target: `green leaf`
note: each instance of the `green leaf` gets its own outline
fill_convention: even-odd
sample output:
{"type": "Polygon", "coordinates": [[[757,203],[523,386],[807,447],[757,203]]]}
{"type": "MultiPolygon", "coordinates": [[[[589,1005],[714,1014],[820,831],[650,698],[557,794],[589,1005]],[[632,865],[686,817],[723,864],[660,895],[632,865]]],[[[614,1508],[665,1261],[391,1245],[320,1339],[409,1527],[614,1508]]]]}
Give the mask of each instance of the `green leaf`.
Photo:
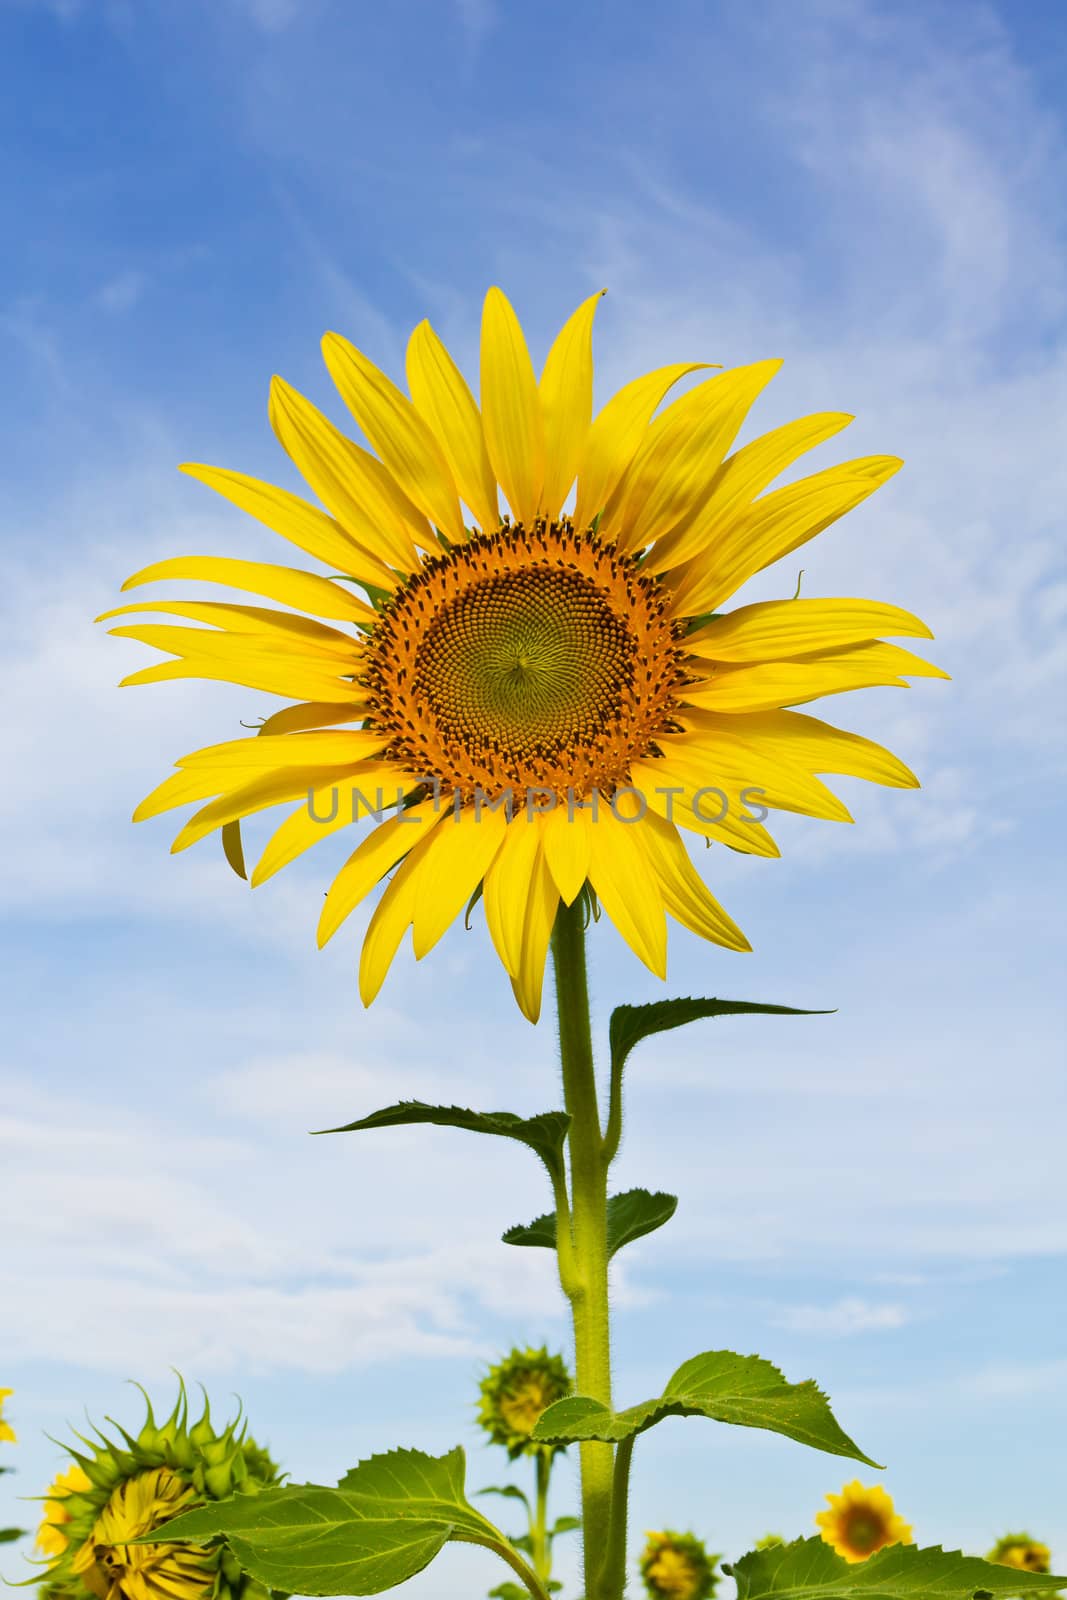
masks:
{"type": "Polygon", "coordinates": [[[628,1055],[641,1040],[654,1034],[672,1029],[696,1020],[728,1015],[825,1015],[833,1012],[822,1010],[815,1011],[761,1003],[715,999],[681,998],[654,1002],[638,1006],[623,1005],[615,1008],[610,1018],[609,1033],[612,1073],[620,1072],[628,1055]]]}
{"type": "Polygon", "coordinates": [[[336,1488],[308,1485],[273,1488],[254,1495],[240,1495],[181,1514],[136,1543],[184,1541],[203,1542],[223,1536],[245,1572],[272,1588],[310,1596],[379,1594],[422,1571],[450,1538],[457,1537],[500,1551],[505,1537],[467,1502],[464,1491],[464,1453],[459,1447],[439,1459],[414,1450],[398,1450],[375,1456],[348,1472],[336,1488]]]}
{"type": "Polygon", "coordinates": [[[838,1426],[825,1396],[812,1380],[790,1385],[777,1368],[763,1358],[724,1351],[703,1353],[684,1363],[670,1379],[662,1397],[614,1414],[601,1403],[584,1396],[568,1396],[549,1406],[536,1423],[531,1438],[550,1444],[594,1439],[616,1443],[638,1434],[668,1416],[702,1415],[717,1421],[773,1431],[820,1450],[878,1467],[838,1426]]]}
{"type": "Polygon", "coordinates": [[[563,1175],[562,1153],[571,1118],[565,1112],[553,1111],[526,1118],[507,1112],[480,1113],[457,1107],[432,1106],[418,1101],[405,1101],[373,1113],[366,1117],[339,1127],[315,1131],[319,1133],[336,1133],[426,1123],[511,1138],[525,1144],[539,1155],[552,1175],[563,1175]]]}
{"type": "Polygon", "coordinates": [[[13,1542],[24,1536],[24,1530],[16,1528],[4,1528],[0,1530],[0,1544],[13,1542]]]}
{"type": "Polygon", "coordinates": [[[530,1502],[524,1492],[516,1486],[511,1485],[501,1487],[495,1486],[486,1487],[476,1492],[479,1496],[490,1495],[496,1495],[520,1500],[529,1512],[530,1502]]]}
{"type": "Polygon", "coordinates": [[[557,1519],[553,1526],[547,1532],[547,1537],[551,1539],[568,1532],[580,1530],[581,1524],[581,1519],[573,1516],[564,1516],[557,1519]]]}
{"type": "MultiPolygon", "coordinates": [[[[609,1197],[607,1204],[607,1237],[609,1258],[627,1244],[661,1227],[673,1216],[678,1204],[677,1197],[661,1192],[652,1193],[640,1188],[609,1197]]],[[[536,1219],[531,1224],[514,1226],[503,1234],[503,1242],[517,1246],[556,1248],[556,1213],[550,1212],[536,1219]]]]}
{"type": "Polygon", "coordinates": [[[506,1582],[489,1591],[489,1600],[529,1600],[529,1595],[527,1591],[518,1585],[511,1582],[506,1582]]]}
{"type": "Polygon", "coordinates": [[[817,1600],[822,1597],[846,1600],[851,1596],[866,1596],[873,1600],[968,1600],[972,1597],[1008,1596],[1053,1591],[1067,1582],[1063,1577],[1021,1571],[935,1547],[921,1549],[913,1545],[892,1545],[857,1563],[849,1563],[818,1536],[750,1554],[723,1570],[735,1577],[738,1600],[817,1600]]]}

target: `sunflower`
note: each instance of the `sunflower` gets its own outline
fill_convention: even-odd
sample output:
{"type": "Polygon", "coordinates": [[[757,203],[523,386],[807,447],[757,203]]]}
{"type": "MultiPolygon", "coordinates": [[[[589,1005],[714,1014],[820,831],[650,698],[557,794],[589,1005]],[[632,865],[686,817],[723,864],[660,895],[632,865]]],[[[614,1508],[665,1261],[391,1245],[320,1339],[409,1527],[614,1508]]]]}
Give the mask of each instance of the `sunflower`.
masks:
{"type": "Polygon", "coordinates": [[[250,1494],[279,1482],[278,1468],[235,1419],[218,1432],[213,1426],[207,1401],[200,1419],[190,1423],[183,1385],[174,1411],[158,1425],[150,1406],[136,1437],[120,1429],[121,1442],[99,1434],[99,1443],[81,1438],[84,1450],[70,1449],[75,1462],[57,1477],[47,1494],[36,1544],[48,1561],[40,1584],[50,1600],[202,1600],[266,1600],[267,1590],[247,1576],[226,1547],[171,1543],[131,1544],[184,1510],[240,1491],[250,1494]]]}
{"type": "Polygon", "coordinates": [[[14,1391],[9,1388],[0,1388],[0,1441],[17,1442],[16,1434],[10,1424],[4,1420],[3,1415],[4,1402],[14,1391]]]}
{"type": "Polygon", "coordinates": [[[36,1548],[50,1560],[62,1555],[69,1547],[69,1539],[65,1529],[72,1519],[72,1513],[66,1502],[71,1495],[84,1495],[92,1492],[91,1481],[81,1467],[75,1464],[67,1471],[59,1473],[49,1489],[44,1505],[43,1517],[36,1536],[36,1548]]]}
{"type": "Polygon", "coordinates": [[[880,1486],[865,1487],[856,1479],[844,1486],[840,1494],[826,1494],[830,1509],[816,1514],[815,1521],[820,1530],[822,1538],[850,1563],[860,1562],[887,1545],[912,1542],[912,1530],[895,1511],[892,1497],[880,1486]]]}
{"type": "Polygon", "coordinates": [[[361,947],[360,992],[371,1003],[408,928],[421,959],[469,903],[481,897],[491,938],[525,1016],[537,1020],[548,944],[560,901],[570,906],[588,885],[625,940],[655,974],[665,974],[667,915],[704,938],[737,951],[751,946],[697,874],[683,839],[691,835],[760,857],[780,853],[761,819],[771,808],[849,822],[849,812],[818,775],[841,774],[912,788],[916,777],[884,748],[794,709],[824,695],[945,673],[880,635],[932,637],[921,620],[894,606],[852,598],[770,600],[719,611],[745,580],[790,553],[868,496],[899,469],[897,457],[868,455],[763,493],[783,470],[852,420],[839,412],[804,416],[728,453],[751,406],[781,365],[772,359],[708,376],[703,362],[668,365],[629,382],[592,418],[594,294],[566,321],[537,379],[520,324],[501,290],[489,289],[482,314],[480,406],[428,321],[416,327],[406,351],[410,398],[343,337],[325,335],[325,364],[372,450],[362,448],[280,378],[273,381],[269,415],[279,442],[323,506],[228,469],[188,464],[184,470],[281,535],[331,574],[216,556],[177,557],[137,571],[124,588],[177,579],[225,586],[274,604],[195,599],[141,601],[104,614],[156,613],[164,619],[112,628],[171,656],[122,680],[134,685],[190,678],[223,680],[294,702],[267,717],[256,734],[195,750],[135,811],[135,821],[199,802],[171,847],[177,852],[218,830],[230,861],[244,875],[240,819],[289,802],[250,878],[256,886],[331,833],[374,818],[328,890],[318,930],[322,944],[390,872],[361,947]],[[660,411],[669,390],[699,369],[699,380],[660,411]]]}
{"type": "Polygon", "coordinates": [[[530,1442],[533,1428],[546,1408],[572,1391],[572,1379],[562,1356],[549,1354],[547,1347],[522,1349],[515,1348],[497,1364],[491,1366],[481,1382],[478,1421],[488,1433],[492,1442],[504,1446],[512,1460],[521,1454],[536,1454],[552,1448],[530,1442]]]}
{"type": "Polygon", "coordinates": [[[718,1577],[715,1568],[719,1556],[709,1554],[703,1542],[694,1535],[667,1530],[647,1533],[647,1544],[640,1557],[640,1571],[648,1594],[656,1600],[708,1600],[717,1586],[718,1577]]]}
{"type": "Polygon", "coordinates": [[[1031,1572],[1046,1573],[1050,1571],[1051,1552],[1048,1546],[1036,1540],[1028,1533],[1005,1534],[985,1558],[991,1562],[1031,1572]]]}

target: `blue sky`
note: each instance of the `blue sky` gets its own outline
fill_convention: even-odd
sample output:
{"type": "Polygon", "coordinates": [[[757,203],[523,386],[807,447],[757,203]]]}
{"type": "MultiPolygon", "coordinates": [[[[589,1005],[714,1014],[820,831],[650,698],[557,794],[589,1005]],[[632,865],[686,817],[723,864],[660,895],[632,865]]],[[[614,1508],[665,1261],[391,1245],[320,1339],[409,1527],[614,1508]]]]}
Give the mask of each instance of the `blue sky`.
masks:
{"type": "MultiPolygon", "coordinates": [[[[1059,7],[866,3],[605,5],[445,0],[373,8],[325,0],[0,0],[0,159],[9,229],[0,267],[8,776],[2,941],[5,1022],[0,1130],[4,1265],[0,1384],[14,1386],[18,1474],[0,1480],[0,1523],[23,1518],[62,1458],[52,1442],[83,1415],[136,1417],[135,1376],[166,1398],[174,1365],[223,1397],[235,1390],[294,1478],[330,1478],[377,1448],[469,1446],[474,1484],[502,1476],[470,1424],[481,1363],[512,1341],[565,1341],[564,1317],[547,1259],[499,1245],[499,1232],[545,1208],[536,1163],[443,1130],[311,1142],[303,1132],[408,1095],[533,1111],[557,1102],[553,1037],[521,1020],[482,930],[451,932],[431,962],[400,961],[370,1014],[354,991],[359,927],[318,954],[312,936],[333,842],[250,896],[208,846],[171,859],[167,822],[131,828],[128,813],[181,752],[226,736],[265,708],[257,696],[208,684],[114,691],[144,653],[90,628],[129,572],[160,556],[202,551],[277,560],[268,535],[174,472],[179,460],[211,460],[293,484],[265,422],[267,382],[278,371],[336,414],[317,343],[333,327],[398,374],[408,330],[427,314],[473,377],[481,296],[499,282],[517,305],[538,360],[563,317],[594,288],[610,288],[597,322],[598,391],[665,361],[786,359],[749,432],[822,408],[856,412],[836,459],[876,451],[902,454],[907,468],[871,502],[803,552],[807,594],[869,594],[919,611],[954,682],[868,692],[829,714],[889,744],[924,777],[919,794],[840,784],[856,827],[786,818],[780,863],[709,855],[711,883],[755,944],[746,958],[674,938],[668,989],[840,1008],[833,1018],[734,1021],[679,1033],[636,1054],[619,1183],[677,1191],[677,1220],[623,1257],[616,1284],[619,1399],[644,1399],[692,1352],[734,1346],[821,1381],[923,1541],[981,1551],[1007,1526],[1031,1526],[1067,1562],[1063,1479],[1065,1256],[1061,818],[1065,467],[1064,26],[1059,7]]],[[[675,1420],[641,1441],[633,1526],[688,1525],[733,1555],[770,1527],[796,1535],[851,1469],[784,1441],[675,1420]]],[[[656,997],[657,985],[605,927],[595,938],[592,986],[601,1038],[613,1003],[656,997]]],[[[483,1591],[500,1577],[484,1553],[451,1551],[408,1590],[428,1600],[483,1591]]],[[[798,564],[765,575],[747,597],[792,593],[798,564]]]]}

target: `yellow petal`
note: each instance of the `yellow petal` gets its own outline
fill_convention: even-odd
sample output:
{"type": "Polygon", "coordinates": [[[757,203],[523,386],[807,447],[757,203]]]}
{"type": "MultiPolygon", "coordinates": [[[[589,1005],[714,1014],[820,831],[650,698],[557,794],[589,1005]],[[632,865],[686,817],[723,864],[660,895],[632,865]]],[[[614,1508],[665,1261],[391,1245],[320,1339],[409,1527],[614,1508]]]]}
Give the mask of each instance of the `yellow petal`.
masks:
{"type": "Polygon", "coordinates": [[[751,820],[752,807],[741,796],[755,782],[750,777],[726,779],[721,772],[700,764],[700,751],[687,760],[662,759],[649,764],[634,764],[630,779],[643,795],[650,810],[676,825],[739,852],[777,859],[781,852],[763,824],[751,820]]]}
{"type": "Polygon", "coordinates": [[[508,300],[498,288],[491,287],[484,302],[481,342],[481,405],[486,444],[496,477],[504,492],[514,519],[530,526],[536,517],[544,480],[545,444],[541,406],[532,365],[520,324],[508,300]]]}
{"type": "Polygon", "coordinates": [[[417,961],[428,953],[467,904],[503,843],[508,825],[505,810],[464,806],[435,832],[428,844],[428,862],[420,877],[420,886],[416,901],[413,930],[413,948],[417,961]]]}
{"type": "MultiPolygon", "coordinates": [[[[108,630],[111,636],[131,639],[175,655],[202,655],[223,660],[274,653],[279,663],[287,662],[332,675],[355,671],[356,663],[347,661],[335,642],[326,635],[322,638],[309,636],[306,625],[307,619],[297,619],[303,624],[298,635],[295,630],[277,629],[267,624],[255,633],[244,631],[236,634],[205,629],[153,623],[125,625],[108,630]]],[[[144,607],[133,607],[138,611],[151,608],[150,602],[144,607]]]]}
{"type": "Polygon", "coordinates": [[[411,501],[447,536],[459,542],[465,535],[456,488],[444,456],[429,427],[406,396],[372,362],[340,335],[327,333],[322,342],[324,358],[335,384],[378,456],[411,501]]]}
{"type": "Polygon", "coordinates": [[[147,583],[176,579],[220,584],[275,600],[311,615],[361,624],[373,624],[377,615],[372,608],[335,583],[316,575],[283,566],[226,558],[190,556],[161,561],[142,569],[126,580],[122,587],[126,591],[147,583]]]}
{"type": "Polygon", "coordinates": [[[640,841],[640,823],[619,821],[601,796],[596,818],[589,830],[590,849],[589,878],[604,910],[628,944],[656,976],[666,977],[666,924],[661,893],[640,841]]]}
{"type": "Polygon", "coordinates": [[[253,888],[263,883],[319,841],[372,815],[380,824],[384,819],[383,813],[418,786],[419,780],[400,767],[382,763],[379,769],[366,777],[343,784],[333,783],[305,798],[305,802],[285,819],[269,840],[253,872],[251,881],[253,888]]]}
{"type": "Polygon", "coordinates": [[[651,417],[671,387],[690,372],[707,368],[708,364],[691,362],[665,366],[628,383],[609,400],[597,416],[589,431],[580,465],[574,521],[577,529],[584,529],[604,508],[642,441],[651,417]]]}
{"type": "Polygon", "coordinates": [[[362,542],[384,561],[409,574],[417,566],[416,541],[429,549],[435,542],[428,524],[378,460],[339,432],[319,410],[282,380],[275,377],[270,390],[270,420],[280,443],[322,502],[362,542]]]}
{"type": "Polygon", "coordinates": [[[336,765],[341,768],[366,760],[383,749],[389,738],[387,732],[358,730],[332,731],[327,730],[263,736],[262,734],[223,742],[203,748],[179,759],[174,765],[186,770],[202,771],[219,768],[236,767],[247,769],[292,766],[300,767],[336,765]]]}
{"type": "Polygon", "coordinates": [[[146,796],[134,811],[132,821],[137,822],[151,818],[192,801],[200,801],[218,796],[227,786],[228,774],[220,772],[192,772],[181,770],[171,775],[146,796]]]}
{"type": "Polygon", "coordinates": [[[167,602],[161,601],[139,601],[107,610],[95,619],[98,623],[126,615],[150,613],[182,617],[188,620],[205,622],[216,628],[258,637],[264,646],[272,633],[279,636],[276,642],[295,644],[305,641],[317,646],[322,653],[354,663],[356,642],[352,637],[308,618],[266,608],[236,605],[210,601],[167,602]]]}
{"type": "Polygon", "coordinates": [[[171,853],[178,853],[229,822],[326,788],[332,783],[344,784],[360,775],[369,768],[365,763],[363,768],[355,767],[339,771],[319,767],[299,768],[286,767],[268,771],[221,796],[194,814],[176,837],[171,847],[171,853]]]}
{"type": "MultiPolygon", "coordinates": [[[[749,741],[726,732],[714,734],[705,744],[680,736],[663,741],[664,763],[669,772],[706,786],[707,797],[701,802],[700,813],[715,816],[724,808],[719,795],[728,797],[730,820],[738,819],[744,835],[755,825],[745,820],[745,814],[761,806],[842,822],[853,820],[845,804],[818,778],[756,740],[749,741]]],[[[683,827],[689,824],[681,814],[674,819],[683,827]]]]}
{"type": "Polygon", "coordinates": [[[934,637],[926,625],[916,616],[900,608],[871,601],[841,598],[780,600],[751,604],[714,619],[684,640],[684,649],[703,660],[736,663],[772,661],[878,639],[882,635],[934,637]]]}
{"type": "Polygon", "coordinates": [[[686,516],[707,500],[712,481],[754,400],[780,368],[782,362],[775,359],[731,370],[704,381],[677,400],[650,426],[647,436],[604,514],[599,530],[605,538],[615,538],[624,553],[636,552],[671,532],[686,516]]]}
{"type": "Polygon", "coordinates": [[[710,893],[693,863],[676,828],[653,812],[649,812],[641,822],[643,846],[655,872],[667,911],[685,926],[698,935],[724,947],[741,951],[751,951],[751,945],[737,926],[710,893]]]}
{"type": "Polygon", "coordinates": [[[414,849],[405,859],[386,888],[369,922],[361,952],[359,972],[359,988],[362,1003],[368,1007],[377,995],[404,935],[411,925],[418,888],[420,869],[423,857],[414,849]]]}
{"type": "Polygon", "coordinates": [[[750,714],[719,714],[696,710],[684,713],[679,719],[695,738],[712,748],[715,737],[725,733],[764,745],[771,759],[776,754],[812,773],[830,773],[856,777],[888,787],[919,788],[919,780],[903,762],[877,743],[799,712],[781,710],[750,714]]]}
{"type": "Polygon", "coordinates": [[[765,495],[745,511],[716,539],[711,556],[692,561],[671,572],[664,581],[673,591],[672,612],[679,616],[695,616],[714,610],[748,578],[812,538],[865,499],[899,470],[902,461],[892,457],[867,457],[845,463],[765,495]]]}
{"type": "Polygon", "coordinates": [[[800,418],[757,438],[728,457],[713,477],[707,499],[672,532],[658,541],[651,558],[657,571],[667,570],[713,550],[724,529],[766,486],[800,455],[838,433],[854,419],[843,413],[819,413],[800,418]]]}
{"type": "Polygon", "coordinates": [[[606,290],[600,290],[580,305],[561,330],[548,354],[538,387],[542,411],[545,443],[545,473],[541,501],[542,514],[550,521],[557,516],[573,483],[584,452],[592,416],[593,388],[592,331],[595,311],[606,290]]]}
{"type": "Polygon", "coordinates": [[[409,342],[406,362],[408,382],[415,407],[431,427],[445,457],[460,495],[485,533],[494,531],[500,523],[496,480],[485,442],[481,416],[467,383],[428,320],[415,327],[409,342]]]}
{"type": "Polygon", "coordinates": [[[516,813],[485,876],[483,899],[487,924],[495,948],[509,976],[516,977],[521,967],[523,936],[536,860],[541,846],[541,832],[536,814],[530,817],[524,808],[516,813]]]}
{"type": "Polygon", "coordinates": [[[327,894],[318,926],[318,942],[321,947],[331,938],[341,924],[381,878],[403,857],[413,850],[452,811],[444,800],[429,799],[412,806],[396,817],[382,824],[358,846],[339,871],[327,894]]]}
{"type": "Polygon", "coordinates": [[[571,905],[580,893],[588,874],[589,852],[589,839],[588,830],[590,813],[583,809],[573,808],[573,815],[566,805],[557,807],[543,814],[542,831],[545,862],[564,904],[571,905]]]}
{"type": "Polygon", "coordinates": [[[312,729],[318,729],[364,719],[368,710],[361,705],[348,706],[327,702],[308,702],[284,708],[268,717],[257,731],[260,736],[299,732],[312,729]]]}
{"type": "Polygon", "coordinates": [[[334,570],[391,590],[395,580],[390,568],[361,544],[335,520],[297,496],[267,483],[238,473],[197,463],[185,463],[180,470],[211,488],[299,548],[334,570]]]}
{"type": "Polygon", "coordinates": [[[162,682],[195,679],[226,682],[287,698],[300,697],[323,700],[333,698],[339,703],[348,704],[352,697],[352,685],[326,676],[300,664],[290,664],[276,652],[268,655],[247,652],[241,656],[222,659],[217,655],[191,654],[180,660],[164,662],[138,670],[120,680],[120,687],[138,686],[162,682]]]}
{"type": "Polygon", "coordinates": [[[535,858],[523,926],[518,975],[512,978],[512,989],[519,1007],[530,1022],[537,1023],[540,1014],[544,974],[548,950],[559,903],[559,896],[541,850],[535,858]]]}
{"type": "Polygon", "coordinates": [[[725,667],[703,682],[685,689],[687,703],[718,712],[757,712],[802,704],[825,695],[876,686],[906,686],[904,675],[947,678],[949,674],[900,647],[877,643],[792,660],[725,667]]]}

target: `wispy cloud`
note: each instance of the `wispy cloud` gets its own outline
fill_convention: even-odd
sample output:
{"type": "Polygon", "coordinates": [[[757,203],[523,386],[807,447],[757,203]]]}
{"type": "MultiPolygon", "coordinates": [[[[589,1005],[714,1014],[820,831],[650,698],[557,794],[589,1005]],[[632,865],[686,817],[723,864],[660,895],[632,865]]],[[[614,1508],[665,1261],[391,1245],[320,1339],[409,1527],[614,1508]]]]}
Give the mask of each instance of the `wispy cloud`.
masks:
{"type": "Polygon", "coordinates": [[[832,1337],[848,1337],[864,1333],[892,1331],[903,1327],[912,1319],[907,1307],[893,1303],[878,1303],[851,1297],[847,1297],[825,1306],[801,1305],[783,1307],[773,1318],[776,1324],[796,1333],[832,1337]]]}

